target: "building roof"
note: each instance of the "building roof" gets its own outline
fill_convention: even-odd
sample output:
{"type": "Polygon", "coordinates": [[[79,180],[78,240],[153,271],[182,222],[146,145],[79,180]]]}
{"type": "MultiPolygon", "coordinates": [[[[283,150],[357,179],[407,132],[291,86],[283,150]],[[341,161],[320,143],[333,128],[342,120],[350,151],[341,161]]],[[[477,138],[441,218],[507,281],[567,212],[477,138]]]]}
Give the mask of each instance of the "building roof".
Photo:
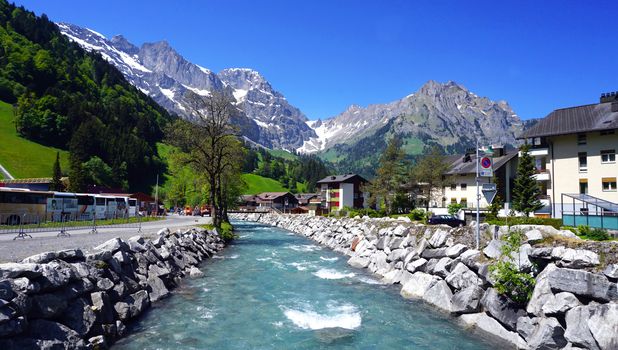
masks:
{"type": "Polygon", "coordinates": [[[284,196],[288,194],[292,195],[291,194],[290,192],[264,192],[257,195],[259,199],[266,200],[273,200],[280,197],[284,196]]]}
{"type": "Polygon", "coordinates": [[[334,175],[328,176],[317,182],[317,184],[328,183],[333,183],[352,182],[357,176],[362,182],[366,182],[368,181],[361,176],[357,174],[346,174],[344,175],[334,175]]]}
{"type": "Polygon", "coordinates": [[[569,134],[592,131],[597,131],[618,128],[618,112],[612,112],[612,102],[600,103],[554,110],[532,127],[524,132],[519,138],[521,139],[545,136],[560,135],[569,134]]]}
{"type": "MultiPolygon", "coordinates": [[[[53,181],[51,177],[46,177],[48,178],[33,178],[11,179],[0,179],[0,183],[5,184],[49,184],[53,181]]],[[[68,179],[67,177],[63,177],[62,176],[61,181],[67,181],[68,179]]]]}
{"type": "MultiPolygon", "coordinates": [[[[471,154],[469,160],[470,161],[465,161],[465,155],[455,155],[446,157],[446,161],[451,163],[450,171],[447,171],[446,175],[464,174],[476,174],[476,154],[471,154]]],[[[493,166],[494,172],[500,168],[513,158],[518,155],[518,151],[514,149],[507,149],[505,155],[498,157],[492,157],[493,161],[493,166]]]]}

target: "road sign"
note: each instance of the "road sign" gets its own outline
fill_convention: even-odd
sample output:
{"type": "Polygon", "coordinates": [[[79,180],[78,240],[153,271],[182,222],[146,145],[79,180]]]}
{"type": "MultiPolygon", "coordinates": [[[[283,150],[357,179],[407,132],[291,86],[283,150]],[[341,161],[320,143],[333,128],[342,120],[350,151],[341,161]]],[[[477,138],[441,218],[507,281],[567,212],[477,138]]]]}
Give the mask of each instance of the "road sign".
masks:
{"type": "Polygon", "coordinates": [[[491,158],[489,157],[483,157],[480,159],[479,176],[482,177],[493,177],[493,163],[491,158]]]}
{"type": "Polygon", "coordinates": [[[486,184],[482,184],[482,188],[481,190],[488,204],[491,204],[496,195],[497,191],[496,184],[490,183],[484,183],[486,184]]]}

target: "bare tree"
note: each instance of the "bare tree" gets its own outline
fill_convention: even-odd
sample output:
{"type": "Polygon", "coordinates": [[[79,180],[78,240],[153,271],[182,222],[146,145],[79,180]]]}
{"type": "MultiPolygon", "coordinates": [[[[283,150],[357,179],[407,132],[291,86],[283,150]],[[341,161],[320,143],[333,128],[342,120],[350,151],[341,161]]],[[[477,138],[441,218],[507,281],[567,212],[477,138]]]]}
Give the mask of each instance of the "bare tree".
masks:
{"type": "Polygon", "coordinates": [[[211,206],[214,226],[220,228],[222,223],[227,217],[224,195],[226,191],[225,186],[229,181],[224,181],[223,176],[229,174],[228,169],[234,166],[238,159],[238,153],[242,151],[242,147],[237,139],[238,129],[231,124],[231,117],[234,112],[231,97],[221,93],[213,92],[207,96],[201,96],[189,91],[185,96],[190,114],[193,119],[191,123],[181,120],[175,121],[168,129],[167,137],[170,143],[180,148],[185,154],[181,161],[185,164],[190,165],[198,172],[206,175],[209,186],[209,201],[211,206]]]}

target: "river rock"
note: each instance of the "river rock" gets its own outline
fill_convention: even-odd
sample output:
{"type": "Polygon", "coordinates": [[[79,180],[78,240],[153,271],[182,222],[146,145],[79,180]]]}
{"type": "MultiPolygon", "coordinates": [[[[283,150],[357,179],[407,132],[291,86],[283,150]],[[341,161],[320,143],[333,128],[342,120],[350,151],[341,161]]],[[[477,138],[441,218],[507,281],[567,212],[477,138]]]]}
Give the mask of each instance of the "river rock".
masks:
{"type": "Polygon", "coordinates": [[[552,251],[552,258],[560,260],[557,263],[558,266],[562,267],[578,269],[595,266],[599,264],[599,258],[598,254],[588,250],[578,250],[570,248],[560,247],[554,247],[552,251]]]}
{"type": "Polygon", "coordinates": [[[101,350],[105,350],[109,348],[105,340],[105,337],[101,335],[93,337],[92,337],[88,339],[89,347],[93,349],[101,350]]]}
{"type": "Polygon", "coordinates": [[[66,326],[56,322],[40,319],[37,319],[30,321],[30,336],[35,339],[45,341],[43,344],[49,344],[46,346],[41,346],[41,348],[55,349],[59,348],[64,349],[86,349],[86,345],[77,332],[74,331],[66,326]]]}
{"type": "Polygon", "coordinates": [[[10,281],[8,280],[4,280],[0,281],[0,299],[11,300],[15,295],[15,291],[14,293],[13,287],[14,285],[16,290],[24,292],[27,290],[30,283],[27,278],[18,278],[19,282],[15,282],[15,280],[10,281]]]}
{"type": "Polygon", "coordinates": [[[552,255],[553,247],[534,247],[536,248],[532,248],[529,252],[529,257],[533,258],[534,259],[551,260],[552,259],[552,255]]]}
{"type": "Polygon", "coordinates": [[[370,263],[370,259],[368,257],[358,256],[353,256],[346,262],[350,265],[357,268],[364,268],[368,267],[370,263]]]}
{"type": "Polygon", "coordinates": [[[490,241],[488,245],[483,249],[483,252],[488,258],[493,259],[497,259],[501,254],[500,248],[505,244],[501,241],[495,239],[490,241]]]}
{"type": "Polygon", "coordinates": [[[453,259],[446,257],[444,257],[438,261],[433,269],[433,274],[437,275],[443,278],[446,278],[449,273],[449,270],[453,262],[453,259]]]}
{"type": "Polygon", "coordinates": [[[66,310],[64,311],[60,320],[62,323],[78,333],[81,337],[85,337],[90,331],[96,320],[96,316],[90,305],[82,298],[78,298],[70,303],[66,310]]]}
{"type": "Polygon", "coordinates": [[[564,336],[564,329],[560,324],[556,318],[541,318],[534,332],[526,339],[529,347],[532,349],[561,349],[568,344],[564,336]]]}
{"type": "Polygon", "coordinates": [[[610,264],[603,270],[603,274],[609,278],[614,279],[618,279],[618,264],[610,264]]]}
{"type": "Polygon", "coordinates": [[[542,308],[545,304],[554,298],[554,294],[552,293],[551,286],[548,279],[548,275],[557,269],[556,265],[552,264],[548,264],[545,268],[537,277],[536,282],[531,298],[528,303],[527,308],[527,312],[534,315],[539,316],[543,316],[542,308]]]}
{"type": "Polygon", "coordinates": [[[475,249],[471,249],[464,251],[459,257],[460,261],[466,265],[466,266],[475,271],[479,271],[478,270],[480,266],[480,261],[481,252],[475,249]]]}
{"type": "Polygon", "coordinates": [[[465,289],[470,286],[482,286],[483,282],[478,276],[463,263],[459,262],[451,271],[449,275],[445,279],[448,284],[457,290],[465,289]]]}
{"type": "Polygon", "coordinates": [[[42,275],[41,265],[33,263],[4,263],[0,265],[0,279],[23,277],[31,278],[30,279],[38,277],[42,275]]]}
{"type": "Polygon", "coordinates": [[[108,251],[112,254],[121,249],[126,250],[130,249],[129,248],[129,247],[126,242],[125,242],[119,238],[114,238],[105,242],[98,246],[94,247],[94,250],[103,251],[108,251]]]}
{"type": "Polygon", "coordinates": [[[438,228],[433,234],[427,243],[434,248],[438,248],[442,247],[445,243],[448,237],[449,233],[445,230],[441,228],[438,228]]]}
{"type": "Polygon", "coordinates": [[[552,290],[557,291],[563,291],[570,292],[576,295],[599,300],[605,302],[612,300],[618,299],[618,293],[615,283],[611,283],[605,276],[584,271],[565,268],[556,268],[547,275],[547,279],[552,290]]]}
{"type": "Polygon", "coordinates": [[[404,284],[400,292],[400,293],[404,298],[408,299],[412,298],[417,299],[422,299],[425,294],[440,278],[426,273],[420,272],[415,272],[411,277],[408,282],[404,284]]]}
{"type": "Polygon", "coordinates": [[[93,309],[97,315],[100,323],[110,323],[114,321],[113,317],[113,313],[112,306],[107,293],[103,292],[95,292],[90,294],[93,309]]]}
{"type": "Polygon", "coordinates": [[[533,229],[525,232],[526,240],[528,243],[533,244],[539,242],[543,240],[543,236],[541,232],[537,229],[533,229]]]}
{"type": "Polygon", "coordinates": [[[422,271],[426,264],[427,264],[427,260],[423,258],[421,258],[410,262],[405,265],[406,270],[410,272],[411,273],[413,273],[417,271],[422,271]]]}
{"type": "Polygon", "coordinates": [[[47,318],[52,318],[61,314],[68,306],[66,298],[61,295],[54,293],[47,293],[45,294],[39,294],[33,296],[33,308],[32,313],[34,317],[47,318]]]}
{"type": "MultiPolygon", "coordinates": [[[[0,337],[8,337],[22,333],[25,329],[27,325],[26,319],[22,316],[20,316],[0,323],[0,337]]],[[[0,339],[0,345],[2,344],[0,339]]],[[[0,348],[4,348],[0,346],[0,348]]]]}
{"type": "Polygon", "coordinates": [[[578,306],[568,311],[565,318],[566,322],[566,330],[564,335],[567,340],[573,344],[588,349],[596,350],[600,349],[592,334],[587,321],[591,318],[592,312],[590,306],[578,306]]]}
{"type": "Polygon", "coordinates": [[[104,278],[97,281],[97,289],[100,291],[109,291],[114,287],[114,283],[109,279],[108,278],[104,278]]]}
{"type": "Polygon", "coordinates": [[[439,279],[425,292],[423,296],[423,300],[437,308],[442,310],[446,312],[451,312],[452,308],[452,299],[453,295],[445,280],[439,279]]]}
{"type": "Polygon", "coordinates": [[[408,253],[409,253],[408,250],[399,248],[394,250],[387,256],[387,261],[392,262],[394,262],[403,261],[408,253]]]}
{"type": "Polygon", "coordinates": [[[459,256],[469,248],[463,244],[459,243],[447,248],[445,252],[446,256],[451,258],[455,258],[459,256]]]}
{"type": "Polygon", "coordinates": [[[476,285],[471,285],[463,289],[454,294],[452,298],[451,312],[459,314],[470,313],[474,313],[479,311],[480,301],[484,293],[483,289],[476,285]]]}
{"type": "Polygon", "coordinates": [[[578,300],[574,294],[567,292],[560,292],[562,293],[557,293],[554,297],[549,299],[542,307],[542,312],[546,315],[559,315],[563,314],[572,308],[583,304],[578,300]]]}
{"type": "Polygon", "coordinates": [[[482,304],[486,311],[503,324],[508,330],[516,330],[517,322],[518,318],[526,315],[526,311],[518,306],[518,305],[507,297],[498,294],[495,289],[489,288],[485,293],[481,301],[482,304]]]}
{"type": "Polygon", "coordinates": [[[42,253],[30,256],[22,260],[22,263],[27,263],[42,264],[47,263],[57,258],[58,254],[55,252],[44,252],[42,253]]]}
{"type": "Polygon", "coordinates": [[[593,306],[590,318],[587,320],[587,324],[594,338],[602,350],[618,349],[618,304],[612,303],[593,306]]]}
{"type": "Polygon", "coordinates": [[[527,341],[534,332],[538,325],[541,318],[537,317],[522,316],[518,318],[516,327],[519,334],[527,341]]]}
{"type": "Polygon", "coordinates": [[[155,302],[170,295],[170,293],[162,279],[156,276],[152,275],[147,278],[148,289],[151,302],[155,302]]]}
{"type": "Polygon", "coordinates": [[[194,278],[198,278],[204,276],[204,273],[198,268],[194,266],[193,265],[190,269],[189,273],[189,277],[194,278]]]}
{"type": "Polygon", "coordinates": [[[465,314],[460,316],[459,319],[465,326],[478,329],[487,334],[488,336],[496,338],[508,343],[518,349],[526,349],[528,348],[525,341],[515,332],[510,331],[503,327],[498,321],[484,313],[477,313],[475,314],[465,314]]]}
{"type": "Polygon", "coordinates": [[[439,259],[447,256],[446,252],[448,248],[446,247],[442,247],[444,248],[430,248],[426,249],[421,253],[421,257],[428,259],[439,259]]]}

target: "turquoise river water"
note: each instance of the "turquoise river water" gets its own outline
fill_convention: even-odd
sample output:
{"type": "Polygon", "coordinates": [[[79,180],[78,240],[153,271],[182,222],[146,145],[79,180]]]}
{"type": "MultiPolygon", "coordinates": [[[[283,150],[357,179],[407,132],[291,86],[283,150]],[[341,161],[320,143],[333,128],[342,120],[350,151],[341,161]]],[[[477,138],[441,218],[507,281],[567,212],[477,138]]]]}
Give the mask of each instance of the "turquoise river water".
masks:
{"type": "Polygon", "coordinates": [[[169,298],[159,303],[129,327],[130,335],[116,344],[113,349],[397,349],[489,349],[493,346],[483,339],[469,334],[449,317],[441,314],[419,302],[405,300],[399,296],[400,286],[381,285],[374,277],[362,270],[346,265],[346,257],[318,245],[306,238],[281,229],[254,223],[235,222],[240,238],[202,266],[203,278],[187,281],[169,298]]]}

